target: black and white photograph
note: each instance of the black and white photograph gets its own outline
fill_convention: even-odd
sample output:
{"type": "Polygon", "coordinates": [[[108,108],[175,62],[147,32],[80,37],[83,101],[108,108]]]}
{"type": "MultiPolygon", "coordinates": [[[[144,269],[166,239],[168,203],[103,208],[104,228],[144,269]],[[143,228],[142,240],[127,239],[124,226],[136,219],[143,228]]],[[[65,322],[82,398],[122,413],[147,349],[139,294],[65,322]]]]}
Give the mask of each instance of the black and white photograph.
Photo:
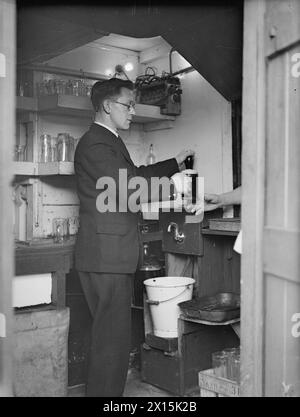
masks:
{"type": "Polygon", "coordinates": [[[0,397],[57,398],[96,398],[99,413],[188,412],[199,414],[205,397],[300,397],[300,0],[204,0],[181,2],[143,0],[109,1],[0,0],[0,397]]]}

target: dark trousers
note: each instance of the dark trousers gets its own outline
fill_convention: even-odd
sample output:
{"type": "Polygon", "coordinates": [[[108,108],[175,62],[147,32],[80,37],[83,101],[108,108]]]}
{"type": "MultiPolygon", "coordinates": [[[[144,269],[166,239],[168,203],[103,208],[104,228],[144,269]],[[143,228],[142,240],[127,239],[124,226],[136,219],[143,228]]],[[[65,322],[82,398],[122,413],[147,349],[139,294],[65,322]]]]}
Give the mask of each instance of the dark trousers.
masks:
{"type": "Polygon", "coordinates": [[[131,344],[131,298],[132,274],[120,274],[98,273],[79,272],[80,281],[90,310],[93,318],[88,364],[87,386],[86,395],[89,397],[117,397],[122,396],[126,381],[131,344]]]}

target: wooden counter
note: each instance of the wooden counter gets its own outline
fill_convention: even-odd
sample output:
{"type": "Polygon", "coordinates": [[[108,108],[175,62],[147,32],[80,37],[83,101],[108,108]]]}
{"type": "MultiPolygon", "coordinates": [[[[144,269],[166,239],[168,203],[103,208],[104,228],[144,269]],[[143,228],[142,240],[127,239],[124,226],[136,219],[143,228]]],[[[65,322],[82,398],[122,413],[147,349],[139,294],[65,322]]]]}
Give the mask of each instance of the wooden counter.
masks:
{"type": "Polygon", "coordinates": [[[235,231],[223,230],[219,230],[207,228],[203,228],[202,231],[202,235],[208,235],[225,236],[232,236],[237,237],[237,236],[239,232],[235,231]]]}

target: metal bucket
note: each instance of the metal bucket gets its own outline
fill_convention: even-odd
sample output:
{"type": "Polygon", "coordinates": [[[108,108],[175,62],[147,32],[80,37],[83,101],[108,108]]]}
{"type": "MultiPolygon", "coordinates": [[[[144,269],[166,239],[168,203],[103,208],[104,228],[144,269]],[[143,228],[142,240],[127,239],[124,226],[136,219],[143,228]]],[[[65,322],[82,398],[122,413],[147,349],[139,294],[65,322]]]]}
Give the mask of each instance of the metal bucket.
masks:
{"type": "Polygon", "coordinates": [[[153,323],[153,331],[156,336],[167,338],[171,338],[178,337],[178,318],[180,314],[180,308],[178,307],[178,303],[192,299],[193,287],[195,281],[193,278],[185,277],[159,277],[146,280],[144,284],[146,288],[147,298],[148,296],[147,302],[150,306],[150,310],[153,323]]]}

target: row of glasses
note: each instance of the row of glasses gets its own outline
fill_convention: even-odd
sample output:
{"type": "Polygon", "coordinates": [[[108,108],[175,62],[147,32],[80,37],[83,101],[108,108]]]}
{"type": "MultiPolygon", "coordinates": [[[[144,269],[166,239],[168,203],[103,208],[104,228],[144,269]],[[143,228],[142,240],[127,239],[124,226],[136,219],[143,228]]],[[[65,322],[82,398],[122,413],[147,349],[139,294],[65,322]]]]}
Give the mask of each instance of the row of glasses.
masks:
{"type": "Polygon", "coordinates": [[[48,80],[44,80],[37,83],[37,94],[40,96],[60,94],[61,95],[86,96],[91,96],[91,91],[92,85],[87,84],[85,80],[81,79],[73,80],[50,79],[48,80]]]}
{"type": "Polygon", "coordinates": [[[55,161],[64,162],[73,162],[75,150],[78,143],[79,139],[75,139],[67,133],[59,133],[56,138],[48,134],[42,134],[40,138],[40,156],[39,158],[40,162],[57,162],[55,161]]]}
{"type": "MultiPolygon", "coordinates": [[[[45,162],[43,163],[60,161],[65,162],[73,162],[75,150],[80,139],[76,139],[67,133],[59,133],[57,137],[54,137],[48,134],[43,134],[40,136],[39,157],[39,162],[45,162]]],[[[26,154],[26,145],[20,144],[16,144],[14,148],[14,153],[13,157],[14,161],[22,162],[27,161],[26,154]]]]}
{"type": "Polygon", "coordinates": [[[216,376],[224,378],[240,383],[240,348],[239,347],[235,348],[227,348],[220,351],[212,353],[212,367],[216,376]]]}
{"type": "Polygon", "coordinates": [[[54,218],[52,222],[52,228],[53,226],[52,234],[54,243],[61,243],[65,242],[70,239],[70,235],[71,223],[73,227],[73,232],[77,233],[79,225],[79,219],[78,217],[74,217],[72,218],[54,218]]]}

